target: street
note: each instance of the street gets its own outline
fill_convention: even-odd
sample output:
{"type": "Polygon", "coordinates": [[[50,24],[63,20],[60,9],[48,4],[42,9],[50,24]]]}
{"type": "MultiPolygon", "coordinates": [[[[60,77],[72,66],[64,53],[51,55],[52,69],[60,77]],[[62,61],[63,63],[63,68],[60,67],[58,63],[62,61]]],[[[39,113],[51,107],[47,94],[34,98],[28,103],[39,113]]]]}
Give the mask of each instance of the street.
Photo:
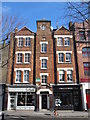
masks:
{"type": "Polygon", "coordinates": [[[39,117],[31,116],[26,117],[28,116],[5,116],[5,120],[48,120],[46,119],[51,120],[90,120],[87,118],[82,117],[84,118],[76,118],[78,117],[70,118],[61,118],[63,117],[59,118],[61,117],[49,116],[41,117],[37,116],[39,117]]]}

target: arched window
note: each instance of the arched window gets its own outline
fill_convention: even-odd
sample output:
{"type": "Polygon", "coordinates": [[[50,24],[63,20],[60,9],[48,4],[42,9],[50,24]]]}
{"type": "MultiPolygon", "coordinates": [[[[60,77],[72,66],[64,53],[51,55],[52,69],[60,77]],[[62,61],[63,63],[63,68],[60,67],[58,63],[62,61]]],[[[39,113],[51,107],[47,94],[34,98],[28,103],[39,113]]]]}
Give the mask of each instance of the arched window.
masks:
{"type": "Polygon", "coordinates": [[[86,47],[82,48],[82,56],[85,57],[90,57],[90,47],[86,47]]]}

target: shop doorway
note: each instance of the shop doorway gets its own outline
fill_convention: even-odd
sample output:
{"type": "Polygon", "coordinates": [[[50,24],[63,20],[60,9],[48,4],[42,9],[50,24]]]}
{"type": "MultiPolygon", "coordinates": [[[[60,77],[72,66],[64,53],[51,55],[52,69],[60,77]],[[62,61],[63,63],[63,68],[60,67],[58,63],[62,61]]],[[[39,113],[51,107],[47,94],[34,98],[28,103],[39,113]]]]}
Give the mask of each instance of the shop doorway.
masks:
{"type": "Polygon", "coordinates": [[[42,109],[47,109],[47,95],[42,95],[42,109]]]}

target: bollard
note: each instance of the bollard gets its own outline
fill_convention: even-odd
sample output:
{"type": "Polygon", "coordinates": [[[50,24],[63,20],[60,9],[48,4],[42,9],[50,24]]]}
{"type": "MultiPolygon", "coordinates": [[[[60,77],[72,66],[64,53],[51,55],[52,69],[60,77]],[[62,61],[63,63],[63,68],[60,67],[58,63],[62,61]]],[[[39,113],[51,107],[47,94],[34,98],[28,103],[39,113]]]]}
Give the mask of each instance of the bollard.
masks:
{"type": "Polygon", "coordinates": [[[2,119],[0,120],[4,120],[4,114],[2,112],[2,119]]]}

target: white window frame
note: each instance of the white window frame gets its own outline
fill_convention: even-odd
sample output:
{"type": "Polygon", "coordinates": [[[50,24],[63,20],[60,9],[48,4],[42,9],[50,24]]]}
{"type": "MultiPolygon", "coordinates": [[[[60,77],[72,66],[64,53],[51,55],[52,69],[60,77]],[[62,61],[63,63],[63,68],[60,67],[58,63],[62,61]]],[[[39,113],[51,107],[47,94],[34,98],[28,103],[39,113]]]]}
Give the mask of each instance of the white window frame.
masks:
{"type": "Polygon", "coordinates": [[[70,78],[71,76],[72,80],[69,80],[67,79],[67,82],[73,82],[73,72],[72,70],[67,70],[67,77],[68,79],[68,74],[70,78]]]}
{"type": "Polygon", "coordinates": [[[71,53],[66,53],[66,58],[67,58],[67,54],[69,54],[70,56],[70,61],[69,59],[66,59],[66,63],[71,63],[71,57],[71,53]]]}
{"type": "Polygon", "coordinates": [[[64,39],[64,46],[70,46],[70,39],[69,37],[65,37],[64,39]],[[67,44],[66,44],[65,43],[66,40],[67,42],[68,43],[69,40],[69,44],[67,44]]]}
{"type": "Polygon", "coordinates": [[[24,56],[24,63],[28,64],[29,63],[30,63],[30,53],[25,53],[24,56]],[[29,57],[29,61],[27,62],[25,61],[26,57],[29,57]],[[26,54],[29,55],[29,56],[26,56],[26,54]]]}
{"type": "Polygon", "coordinates": [[[58,63],[64,63],[64,53],[58,53],[58,63]],[[63,55],[63,61],[59,61],[59,56],[60,54],[63,55]]]}
{"type": "Polygon", "coordinates": [[[16,46],[20,47],[23,47],[23,37],[19,37],[18,40],[18,45],[16,46]],[[21,43],[22,41],[22,45],[21,43]],[[20,43],[20,44],[19,45],[19,43],[20,43]]]}
{"type": "Polygon", "coordinates": [[[25,70],[23,71],[23,83],[28,83],[29,82],[29,74],[27,74],[27,72],[29,73],[29,70],[25,70]],[[26,80],[24,79],[25,78],[25,75],[28,75],[28,77],[26,76],[26,78],[28,78],[28,80],[26,80]],[[25,74],[25,71],[26,71],[26,74],[25,74]]]}
{"type": "Polygon", "coordinates": [[[19,80],[19,76],[23,74],[21,74],[22,71],[20,70],[16,70],[16,74],[15,81],[16,83],[20,83],[22,82],[18,80],[17,82],[16,78],[17,80],[17,71],[20,72],[19,74],[18,72],[18,78],[19,80]]]}
{"type": "Polygon", "coordinates": [[[65,82],[65,71],[64,70],[60,70],[59,73],[59,82],[65,82]],[[62,80],[60,80],[60,75],[62,75],[63,76],[64,74],[64,81],[62,80]]]}
{"type": "MultiPolygon", "coordinates": [[[[42,64],[43,60],[45,60],[46,62],[46,66],[47,64],[47,60],[48,59],[41,59],[41,69],[47,69],[47,66],[45,67],[42,67],[42,64]]],[[[45,64],[44,62],[43,64],[45,64]]]]}
{"type": "Polygon", "coordinates": [[[45,74],[41,76],[41,85],[47,85],[47,74],[46,76],[45,74]],[[46,82],[44,84],[42,81],[42,76],[46,77],[46,82]]]}
{"type": "Polygon", "coordinates": [[[63,38],[62,37],[58,37],[57,40],[57,46],[63,46],[63,38]]]}
{"type": "Polygon", "coordinates": [[[25,40],[25,45],[26,47],[30,47],[31,43],[31,38],[30,37],[26,37],[25,40]],[[27,41],[27,46],[26,44],[27,41]]]}
{"type": "Polygon", "coordinates": [[[19,61],[18,63],[18,57],[20,61],[20,57],[24,58],[23,57],[23,54],[21,53],[17,53],[16,62],[16,63],[21,64],[19,63],[23,63],[19,61]],[[20,54],[21,54],[21,56],[17,56],[20,54]]]}
{"type": "Polygon", "coordinates": [[[47,51],[47,44],[46,43],[42,43],[41,46],[41,51],[42,53],[46,53],[47,51]],[[46,50],[46,51],[45,52],[45,50],[46,50]]]}

